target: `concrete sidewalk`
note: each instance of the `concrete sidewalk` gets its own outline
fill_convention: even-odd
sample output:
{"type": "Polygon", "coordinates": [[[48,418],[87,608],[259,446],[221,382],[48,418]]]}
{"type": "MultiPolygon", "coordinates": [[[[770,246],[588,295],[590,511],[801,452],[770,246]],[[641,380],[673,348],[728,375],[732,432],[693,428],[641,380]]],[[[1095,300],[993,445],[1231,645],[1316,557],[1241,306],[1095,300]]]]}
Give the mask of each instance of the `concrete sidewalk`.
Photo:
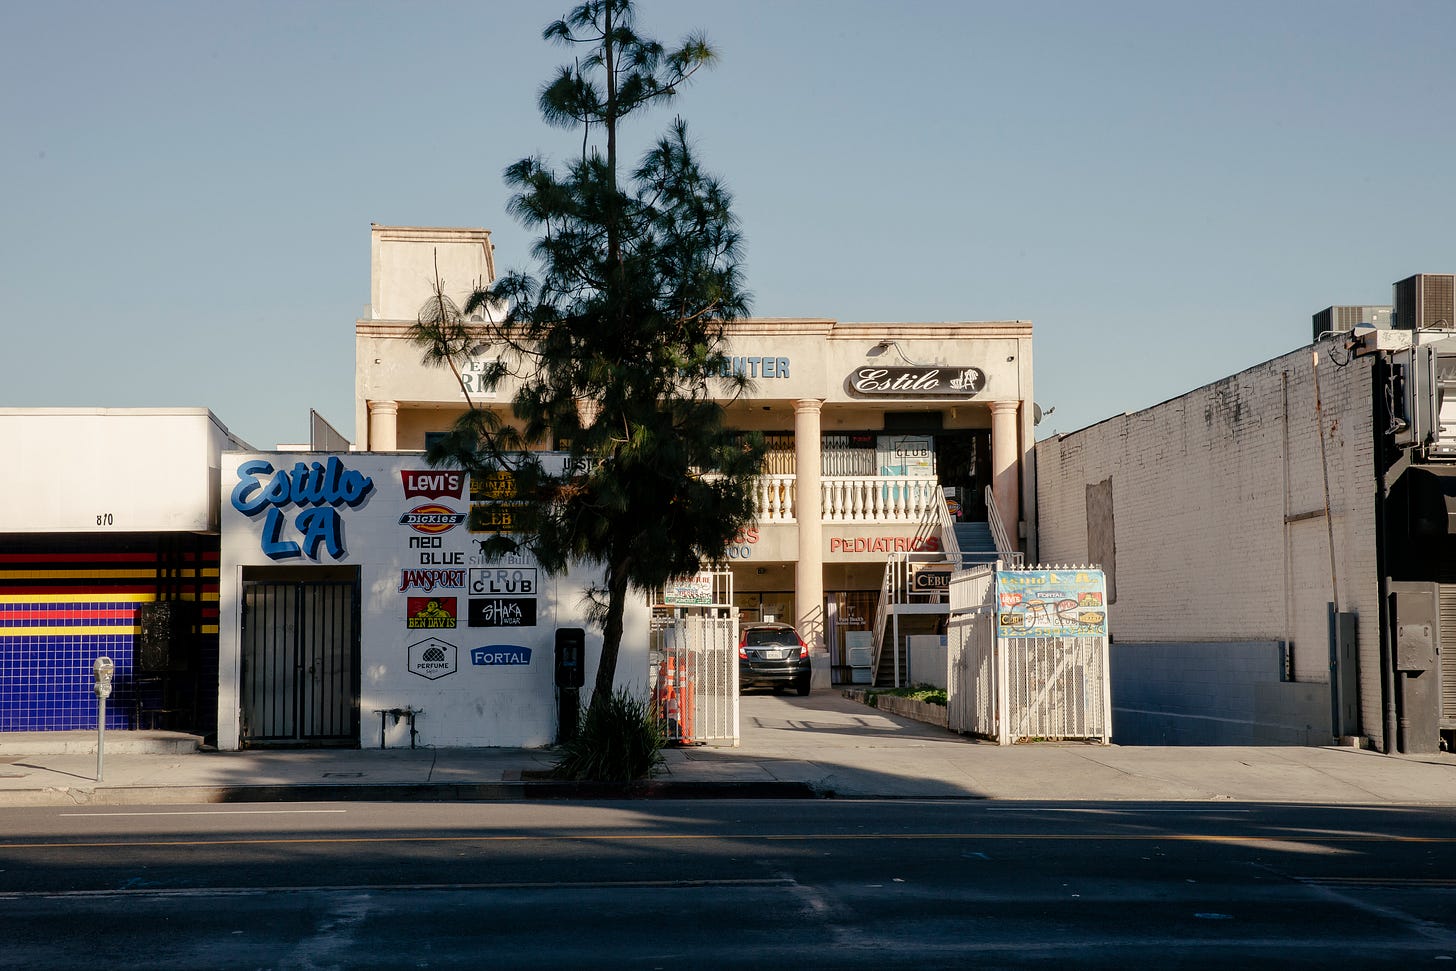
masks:
{"type": "Polygon", "coordinates": [[[108,732],[101,783],[96,781],[96,733],[0,733],[0,806],[358,800],[520,800],[577,798],[791,798],[795,797],[979,799],[1070,801],[1215,801],[1344,804],[1456,804],[1456,759],[1447,754],[1398,758],[1349,748],[1112,747],[1075,743],[1038,743],[1002,748],[863,706],[828,691],[804,698],[749,694],[742,699],[740,747],[669,749],[664,770],[654,781],[629,787],[577,785],[541,779],[554,757],[548,749],[391,749],[217,752],[198,750],[196,738],[166,733],[108,732]]]}

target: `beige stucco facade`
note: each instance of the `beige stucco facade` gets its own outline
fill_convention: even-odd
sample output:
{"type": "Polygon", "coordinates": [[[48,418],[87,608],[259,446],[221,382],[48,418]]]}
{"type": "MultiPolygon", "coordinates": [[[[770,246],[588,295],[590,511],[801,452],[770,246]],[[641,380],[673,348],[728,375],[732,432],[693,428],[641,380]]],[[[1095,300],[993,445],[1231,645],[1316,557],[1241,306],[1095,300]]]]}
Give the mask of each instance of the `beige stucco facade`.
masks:
{"type": "MultiPolygon", "coordinates": [[[[723,382],[723,402],[731,428],[764,432],[772,448],[759,525],[729,552],[744,619],[789,619],[823,653],[826,627],[833,628],[835,593],[877,593],[887,555],[916,537],[922,480],[916,479],[907,504],[885,475],[929,476],[938,502],[940,486],[954,489],[967,519],[985,519],[985,487],[993,488],[996,508],[1023,551],[1034,552],[1032,325],[1026,321],[906,323],[763,317],[736,321],[729,329],[728,357],[752,383],[744,393],[723,382]],[[895,457],[904,443],[912,455],[895,457]]],[[[482,345],[460,383],[450,369],[425,366],[408,332],[432,294],[437,271],[445,294],[460,308],[478,283],[494,280],[495,266],[488,230],[373,227],[370,316],[356,323],[356,448],[376,451],[425,449],[427,434],[446,430],[471,399],[507,412],[514,388],[507,383],[490,392],[477,387],[471,375],[494,359],[492,348],[482,345]]]]}

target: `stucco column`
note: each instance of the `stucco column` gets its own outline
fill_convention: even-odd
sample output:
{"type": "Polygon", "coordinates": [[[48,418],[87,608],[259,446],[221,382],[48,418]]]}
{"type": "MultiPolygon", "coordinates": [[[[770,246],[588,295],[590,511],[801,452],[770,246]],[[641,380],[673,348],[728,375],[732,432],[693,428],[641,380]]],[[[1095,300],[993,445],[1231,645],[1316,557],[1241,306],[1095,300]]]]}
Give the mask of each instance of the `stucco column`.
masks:
{"type": "Polygon", "coordinates": [[[801,636],[810,647],[814,687],[828,689],[832,683],[828,650],[824,636],[823,541],[820,476],[821,464],[821,399],[803,399],[795,402],[795,459],[796,465],[795,504],[798,538],[798,560],[796,566],[796,626],[801,636]]]}
{"type": "Polygon", "coordinates": [[[368,402],[369,418],[369,429],[368,448],[372,451],[391,451],[397,449],[397,425],[398,403],[392,400],[372,400],[368,402]]]}
{"type": "Polygon", "coordinates": [[[992,488],[997,511],[1013,547],[1020,549],[1018,526],[1020,516],[1018,468],[1019,452],[1017,418],[1018,401],[991,401],[992,423],[991,446],[992,488]]]}

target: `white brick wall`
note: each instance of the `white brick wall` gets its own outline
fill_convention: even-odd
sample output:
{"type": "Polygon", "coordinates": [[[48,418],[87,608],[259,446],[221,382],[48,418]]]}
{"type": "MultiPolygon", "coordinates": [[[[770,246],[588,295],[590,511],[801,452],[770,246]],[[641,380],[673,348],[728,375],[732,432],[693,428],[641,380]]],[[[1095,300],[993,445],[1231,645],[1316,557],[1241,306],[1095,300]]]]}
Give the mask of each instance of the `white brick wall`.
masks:
{"type": "MultiPolygon", "coordinates": [[[[1086,486],[1111,476],[1115,522],[1116,600],[1109,613],[1112,635],[1121,642],[1292,640],[1297,681],[1328,681],[1328,605],[1333,595],[1311,348],[1306,347],[1156,406],[1039,443],[1036,450],[1041,562],[1084,562],[1087,558],[1086,486]]],[[[1361,715],[1366,735],[1381,735],[1371,379],[1371,358],[1360,358],[1336,368],[1323,343],[1318,366],[1335,549],[1335,585],[1341,610],[1359,612],[1361,715]]]]}

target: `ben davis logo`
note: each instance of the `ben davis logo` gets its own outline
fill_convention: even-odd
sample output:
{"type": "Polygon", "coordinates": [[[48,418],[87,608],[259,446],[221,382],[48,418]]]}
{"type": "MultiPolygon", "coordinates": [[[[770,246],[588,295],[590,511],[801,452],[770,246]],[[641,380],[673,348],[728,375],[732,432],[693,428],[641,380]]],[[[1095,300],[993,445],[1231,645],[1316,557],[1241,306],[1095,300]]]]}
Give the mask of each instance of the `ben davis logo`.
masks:
{"type": "Polygon", "coordinates": [[[417,532],[429,535],[444,533],[456,527],[466,520],[466,515],[450,507],[440,503],[420,505],[402,515],[399,520],[399,525],[408,525],[417,532]]]}
{"type": "Polygon", "coordinates": [[[407,597],[407,629],[452,629],[457,627],[457,597],[407,597]]]}

